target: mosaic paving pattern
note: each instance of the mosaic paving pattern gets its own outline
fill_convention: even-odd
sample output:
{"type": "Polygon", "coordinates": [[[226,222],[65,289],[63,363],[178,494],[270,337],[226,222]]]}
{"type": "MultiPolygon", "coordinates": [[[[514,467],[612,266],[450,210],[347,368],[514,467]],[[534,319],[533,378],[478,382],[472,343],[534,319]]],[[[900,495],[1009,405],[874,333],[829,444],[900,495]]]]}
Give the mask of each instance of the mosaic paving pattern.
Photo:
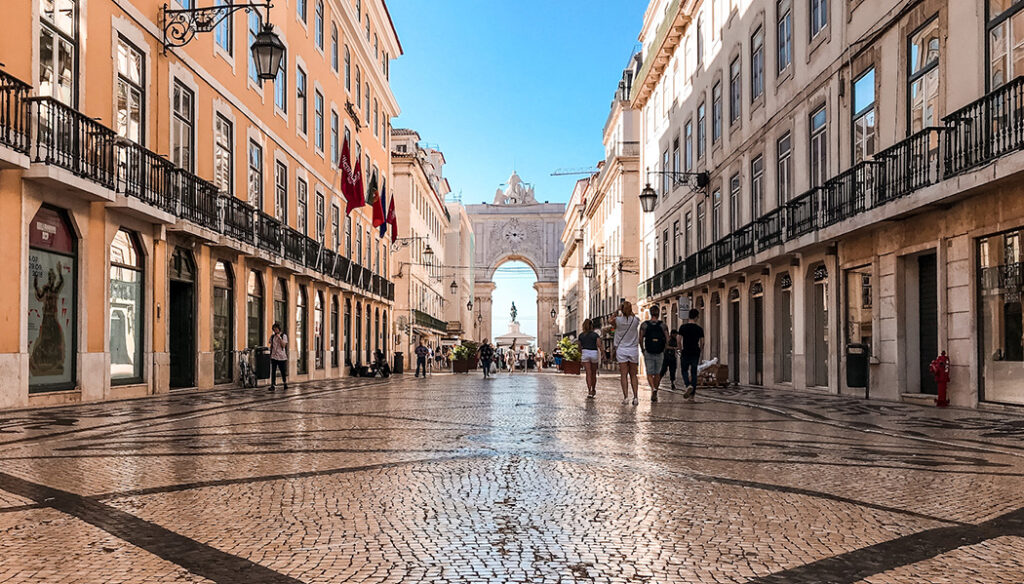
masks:
{"type": "Polygon", "coordinates": [[[1024,421],[1013,415],[934,409],[813,394],[734,388],[704,392],[692,404],[667,391],[656,405],[620,406],[616,380],[603,376],[597,400],[585,400],[581,378],[552,375],[499,376],[486,382],[475,375],[436,375],[427,379],[351,380],[307,384],[283,394],[240,390],[181,394],[124,402],[0,414],[0,583],[218,582],[240,584],[358,582],[706,582],[887,584],[905,582],[996,583],[1024,581],[1024,421]]]}

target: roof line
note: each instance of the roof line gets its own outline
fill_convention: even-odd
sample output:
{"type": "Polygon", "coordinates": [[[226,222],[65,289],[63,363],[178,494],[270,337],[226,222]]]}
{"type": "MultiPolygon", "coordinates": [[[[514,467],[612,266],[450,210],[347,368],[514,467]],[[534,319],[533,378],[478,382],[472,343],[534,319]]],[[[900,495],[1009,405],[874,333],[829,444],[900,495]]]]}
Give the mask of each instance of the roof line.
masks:
{"type": "Polygon", "coordinates": [[[381,0],[384,9],[393,33],[395,39],[397,43],[399,51],[400,51],[399,56],[404,55],[404,50],[400,39],[389,11],[386,0],[381,0]]]}

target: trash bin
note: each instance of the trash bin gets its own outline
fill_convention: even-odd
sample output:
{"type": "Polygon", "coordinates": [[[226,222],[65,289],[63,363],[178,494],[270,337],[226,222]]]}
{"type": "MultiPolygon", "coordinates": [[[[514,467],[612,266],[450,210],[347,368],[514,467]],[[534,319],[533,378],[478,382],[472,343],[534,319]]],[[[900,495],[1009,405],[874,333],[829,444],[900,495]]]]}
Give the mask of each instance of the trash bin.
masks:
{"type": "Polygon", "coordinates": [[[270,348],[266,346],[254,347],[256,362],[255,366],[257,379],[270,379],[271,370],[270,348]]]}
{"type": "Polygon", "coordinates": [[[846,346],[846,386],[853,388],[868,388],[868,383],[870,348],[867,344],[853,343],[846,346]]]}
{"type": "Polygon", "coordinates": [[[392,372],[394,374],[402,374],[404,371],[404,356],[403,352],[395,352],[394,354],[392,372]]]}

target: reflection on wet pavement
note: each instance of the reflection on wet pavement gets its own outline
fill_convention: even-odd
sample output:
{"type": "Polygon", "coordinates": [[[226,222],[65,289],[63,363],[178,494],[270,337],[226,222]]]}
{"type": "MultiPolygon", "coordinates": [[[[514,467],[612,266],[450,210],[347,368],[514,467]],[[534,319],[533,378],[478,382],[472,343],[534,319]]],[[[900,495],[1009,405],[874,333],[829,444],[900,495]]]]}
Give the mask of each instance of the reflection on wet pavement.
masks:
{"type": "Polygon", "coordinates": [[[169,395],[150,399],[0,414],[0,582],[219,582],[226,583],[397,582],[746,582],[773,583],[1020,582],[1024,576],[1024,420],[1013,415],[933,409],[815,394],[732,388],[701,393],[694,404],[668,393],[656,405],[620,406],[617,382],[602,377],[598,400],[585,400],[581,378],[552,375],[501,377],[486,382],[474,375],[437,375],[422,381],[406,377],[389,383],[354,380],[314,383],[280,394],[237,390],[169,395]]]}

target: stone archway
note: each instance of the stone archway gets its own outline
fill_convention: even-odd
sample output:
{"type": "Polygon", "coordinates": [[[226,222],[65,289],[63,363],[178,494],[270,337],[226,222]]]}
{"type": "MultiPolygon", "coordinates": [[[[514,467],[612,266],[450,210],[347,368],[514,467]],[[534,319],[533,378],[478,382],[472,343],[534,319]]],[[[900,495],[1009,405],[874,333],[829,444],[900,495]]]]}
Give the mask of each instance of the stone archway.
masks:
{"type": "Polygon", "coordinates": [[[536,274],[537,308],[538,322],[537,345],[546,352],[553,351],[559,332],[549,314],[558,304],[558,261],[562,251],[561,235],[564,228],[565,205],[560,203],[540,203],[536,201],[533,188],[513,172],[504,189],[498,188],[492,204],[467,205],[466,210],[472,223],[475,239],[474,266],[474,301],[483,319],[478,328],[477,338],[494,338],[495,332],[491,330],[493,281],[494,272],[507,261],[521,261],[532,267],[536,274]]]}

